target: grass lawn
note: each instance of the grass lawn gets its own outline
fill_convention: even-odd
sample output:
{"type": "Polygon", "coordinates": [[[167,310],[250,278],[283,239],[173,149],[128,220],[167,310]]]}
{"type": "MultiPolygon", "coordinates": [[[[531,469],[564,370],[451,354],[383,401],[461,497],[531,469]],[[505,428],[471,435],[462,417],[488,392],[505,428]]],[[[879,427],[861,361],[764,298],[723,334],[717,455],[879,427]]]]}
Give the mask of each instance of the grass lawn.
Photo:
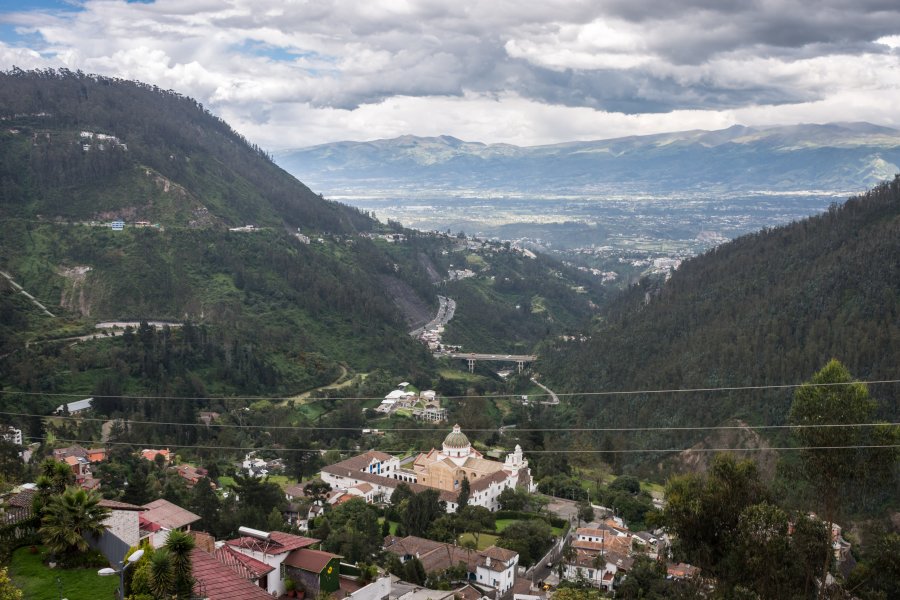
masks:
{"type": "MultiPolygon", "coordinates": [[[[490,546],[495,545],[496,542],[499,536],[483,533],[480,535],[477,550],[483,550],[490,546]]],[[[458,544],[462,545],[469,541],[474,541],[474,537],[471,533],[461,534],[458,540],[458,544]]]]}
{"type": "MultiPolygon", "coordinates": [[[[396,535],[396,533],[399,523],[394,521],[390,521],[389,527],[389,531],[390,535],[396,535]]],[[[378,521],[381,526],[384,521],[384,517],[379,517],[378,521]]]]}
{"type": "Polygon", "coordinates": [[[102,577],[97,575],[98,569],[50,569],[41,562],[44,548],[40,547],[41,552],[32,555],[26,546],[15,551],[8,571],[15,584],[22,589],[24,598],[30,600],[58,600],[61,596],[70,600],[104,600],[114,598],[119,582],[119,577],[102,577]],[[56,581],[58,577],[60,581],[61,593],[56,581]]]}

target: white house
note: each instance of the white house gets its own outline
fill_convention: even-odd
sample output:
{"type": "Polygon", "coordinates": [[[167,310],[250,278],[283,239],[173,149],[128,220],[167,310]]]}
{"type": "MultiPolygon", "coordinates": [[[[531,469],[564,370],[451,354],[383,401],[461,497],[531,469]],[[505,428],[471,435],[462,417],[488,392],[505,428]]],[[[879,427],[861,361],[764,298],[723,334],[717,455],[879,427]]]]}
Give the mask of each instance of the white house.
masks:
{"type": "Polygon", "coordinates": [[[305,537],[276,531],[265,532],[242,527],[238,530],[243,536],[224,542],[231,551],[251,558],[270,567],[266,573],[262,573],[258,580],[258,586],[265,590],[276,598],[286,593],[284,581],[281,575],[283,563],[294,551],[307,548],[318,543],[318,539],[305,537]]]}
{"type": "Polygon", "coordinates": [[[0,430],[0,438],[11,443],[19,446],[23,445],[23,438],[22,431],[11,426],[9,426],[4,430],[0,430]]]}
{"type": "Polygon", "coordinates": [[[54,412],[58,415],[64,414],[67,411],[69,415],[77,414],[91,409],[93,400],[93,397],[81,400],[65,404],[66,405],[59,405],[54,412]]]}

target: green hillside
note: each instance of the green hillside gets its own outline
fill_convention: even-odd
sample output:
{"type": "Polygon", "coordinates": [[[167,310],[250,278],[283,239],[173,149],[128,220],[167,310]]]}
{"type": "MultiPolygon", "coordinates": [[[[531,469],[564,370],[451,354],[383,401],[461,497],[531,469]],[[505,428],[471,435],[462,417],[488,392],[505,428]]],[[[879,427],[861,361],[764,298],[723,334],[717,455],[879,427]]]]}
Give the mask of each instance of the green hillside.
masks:
{"type": "MultiPolygon", "coordinates": [[[[896,379],[900,353],[900,178],[896,178],[821,215],[800,222],[742,237],[683,263],[668,281],[644,280],[605,307],[586,341],[554,342],[543,348],[538,368],[556,391],[603,392],[791,385],[807,380],[833,357],[844,363],[855,377],[864,380],[896,379]]],[[[699,427],[741,423],[752,425],[785,424],[793,394],[793,388],[617,395],[574,395],[561,422],[606,427],[699,427]]],[[[788,431],[763,429],[758,433],[713,437],[706,430],[653,433],[608,432],[595,434],[590,442],[602,448],[684,448],[700,442],[707,447],[778,445],[791,439],[788,431]]],[[[871,396],[878,401],[878,418],[893,422],[900,413],[896,384],[871,385],[871,396]]],[[[614,459],[651,468],[671,453],[638,453],[614,459]]]]}

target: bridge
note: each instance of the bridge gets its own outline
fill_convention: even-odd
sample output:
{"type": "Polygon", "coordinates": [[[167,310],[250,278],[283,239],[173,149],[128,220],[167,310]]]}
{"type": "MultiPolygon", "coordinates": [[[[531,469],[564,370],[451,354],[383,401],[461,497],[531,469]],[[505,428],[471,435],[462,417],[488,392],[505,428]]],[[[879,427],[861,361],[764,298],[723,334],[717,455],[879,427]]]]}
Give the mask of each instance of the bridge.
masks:
{"type": "Polygon", "coordinates": [[[517,364],[518,372],[521,373],[524,369],[525,364],[536,361],[537,357],[534,355],[493,354],[469,353],[451,353],[446,354],[452,358],[467,360],[469,371],[473,373],[476,361],[489,361],[514,362],[517,364]]]}

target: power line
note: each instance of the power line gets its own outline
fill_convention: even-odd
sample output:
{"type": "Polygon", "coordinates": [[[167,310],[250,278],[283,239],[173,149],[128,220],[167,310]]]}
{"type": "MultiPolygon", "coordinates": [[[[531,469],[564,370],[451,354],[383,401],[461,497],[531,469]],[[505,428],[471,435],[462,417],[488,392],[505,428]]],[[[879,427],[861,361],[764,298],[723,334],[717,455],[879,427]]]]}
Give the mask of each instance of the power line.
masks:
{"type": "MultiPolygon", "coordinates": [[[[900,426],[900,422],[874,422],[870,423],[793,424],[767,425],[680,426],[630,427],[521,428],[517,427],[507,429],[512,432],[631,432],[694,431],[756,429],[795,429],[873,427],[884,426],[900,426]]],[[[176,422],[148,421],[128,419],[111,419],[26,413],[0,411],[0,415],[26,417],[48,418],[96,422],[120,421],[127,424],[166,426],[187,426],[203,428],[213,427],[231,429],[291,430],[296,431],[339,431],[362,432],[372,427],[308,426],[280,425],[228,424],[193,422],[176,422]]],[[[441,430],[437,428],[409,428],[399,427],[380,429],[385,432],[414,432],[433,433],[441,430]]],[[[495,432],[505,428],[499,427],[491,428],[466,428],[467,432],[495,432]]]]}
{"type": "MultiPolygon", "coordinates": [[[[808,382],[800,383],[744,386],[734,386],[691,388],[681,388],[580,392],[557,393],[557,397],[592,397],[702,393],[737,391],[783,390],[804,387],[842,387],[860,384],[867,385],[895,384],[900,383],[900,379],[821,383],[808,382]]],[[[47,392],[23,392],[11,390],[0,390],[0,394],[16,394],[30,396],[65,397],[79,397],[90,396],[94,398],[108,398],[126,400],[182,400],[205,401],[256,400],[284,401],[297,400],[297,396],[225,396],[211,397],[158,396],[144,395],[97,395],[84,392],[47,392]]],[[[510,398],[519,399],[523,395],[510,393],[486,396],[476,395],[441,396],[442,398],[451,400],[472,399],[499,399],[510,398]]],[[[384,396],[345,396],[343,397],[324,397],[313,400],[354,400],[358,401],[383,400],[384,396]]],[[[551,396],[545,393],[528,394],[529,398],[551,396]]]]}
{"type": "MultiPolygon", "coordinates": [[[[604,454],[649,453],[707,452],[757,452],[780,451],[823,450],[876,449],[881,448],[900,448],[900,444],[882,445],[810,446],[784,447],[750,448],[689,448],[639,449],[585,450],[581,449],[537,450],[524,451],[528,454],[604,454]]],[[[300,452],[323,453],[326,449],[316,448],[268,448],[237,446],[211,446],[191,444],[173,444],[157,442],[99,442],[100,445],[108,446],[112,445],[123,446],[159,446],[164,445],[170,448],[178,448],[212,450],[239,450],[256,451],[265,450],[275,452],[300,452]]],[[[430,452],[431,448],[423,450],[412,450],[408,449],[394,450],[378,450],[390,454],[403,454],[411,452],[423,453],[430,452]]],[[[92,445],[99,443],[92,440],[85,440],[52,438],[60,442],[92,445]]],[[[44,441],[48,438],[29,436],[29,440],[44,441]]]]}

